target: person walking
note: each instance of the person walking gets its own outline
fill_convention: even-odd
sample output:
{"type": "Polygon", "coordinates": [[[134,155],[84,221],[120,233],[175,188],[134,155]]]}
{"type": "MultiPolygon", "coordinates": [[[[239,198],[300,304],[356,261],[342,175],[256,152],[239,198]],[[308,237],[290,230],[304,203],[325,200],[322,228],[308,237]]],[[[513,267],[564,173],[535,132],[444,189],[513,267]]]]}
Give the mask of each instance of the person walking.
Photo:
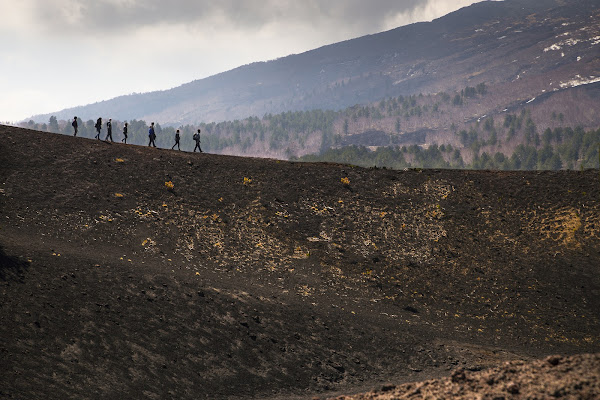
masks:
{"type": "Polygon", "coordinates": [[[78,130],[78,126],[77,117],[75,116],[72,123],[72,127],[74,128],[74,136],[77,136],[78,130]]]}
{"type": "Polygon", "coordinates": [[[202,152],[200,145],[200,135],[201,131],[199,128],[196,133],[193,136],[194,141],[195,139],[196,144],[193,151],[195,153],[197,148],[201,154],[202,152]]]}
{"type": "Polygon", "coordinates": [[[109,118],[109,119],[106,125],[107,125],[107,135],[105,139],[105,141],[108,141],[109,137],[111,142],[115,142],[114,141],[112,137],[112,119],[109,118]]]}
{"type": "Polygon", "coordinates": [[[154,122],[152,122],[150,127],[149,130],[149,142],[148,147],[152,146],[156,147],[155,142],[156,137],[154,125],[154,122]]]}
{"type": "Polygon", "coordinates": [[[173,150],[175,146],[177,146],[179,151],[180,151],[180,131],[178,130],[176,130],[175,139],[175,143],[172,147],[173,150]]]}
{"type": "Polygon", "coordinates": [[[122,140],[123,143],[127,144],[128,123],[126,122],[124,123],[123,132],[124,138],[122,140]]]}
{"type": "Polygon", "coordinates": [[[100,140],[100,136],[102,125],[102,117],[98,118],[96,123],[95,125],[96,131],[97,129],[97,135],[94,137],[96,138],[99,140],[100,140]]]}

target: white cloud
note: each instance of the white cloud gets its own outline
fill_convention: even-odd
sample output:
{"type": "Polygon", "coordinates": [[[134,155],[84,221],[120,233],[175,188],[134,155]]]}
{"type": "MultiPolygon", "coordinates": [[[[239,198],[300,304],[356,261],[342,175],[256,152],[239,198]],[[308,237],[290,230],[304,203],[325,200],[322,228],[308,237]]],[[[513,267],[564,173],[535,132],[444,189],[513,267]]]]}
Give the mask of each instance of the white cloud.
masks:
{"type": "Polygon", "coordinates": [[[391,29],[419,21],[430,21],[477,2],[472,0],[455,0],[451,1],[443,0],[424,0],[414,7],[410,9],[397,12],[387,17],[385,21],[385,29],[391,29]]]}

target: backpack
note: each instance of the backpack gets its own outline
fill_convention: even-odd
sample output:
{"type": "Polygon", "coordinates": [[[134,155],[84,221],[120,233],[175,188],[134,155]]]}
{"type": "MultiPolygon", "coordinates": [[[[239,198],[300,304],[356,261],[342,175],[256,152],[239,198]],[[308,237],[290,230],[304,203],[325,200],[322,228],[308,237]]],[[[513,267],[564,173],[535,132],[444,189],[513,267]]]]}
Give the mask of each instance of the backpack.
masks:
{"type": "Polygon", "coordinates": [[[198,139],[199,141],[199,136],[196,132],[193,136],[193,140],[197,141],[198,139]]]}

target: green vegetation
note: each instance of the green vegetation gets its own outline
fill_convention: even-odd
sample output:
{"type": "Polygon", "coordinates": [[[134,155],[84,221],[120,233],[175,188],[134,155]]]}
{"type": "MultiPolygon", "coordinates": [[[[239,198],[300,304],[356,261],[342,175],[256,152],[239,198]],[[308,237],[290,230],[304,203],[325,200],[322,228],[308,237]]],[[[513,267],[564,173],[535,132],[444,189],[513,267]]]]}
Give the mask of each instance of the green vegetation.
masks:
{"type": "Polygon", "coordinates": [[[208,151],[219,151],[228,147],[239,146],[243,151],[254,145],[257,140],[261,142],[268,142],[268,147],[273,150],[286,148],[291,140],[302,145],[307,135],[316,132],[320,132],[324,143],[333,142],[333,126],[340,113],[332,111],[312,110],[313,111],[287,112],[275,115],[269,114],[265,115],[262,120],[257,117],[250,117],[246,119],[218,123],[200,124],[203,134],[203,142],[208,151]]]}
{"type": "Polygon", "coordinates": [[[412,145],[408,147],[381,147],[374,151],[362,146],[349,146],[338,149],[331,149],[320,155],[309,155],[301,157],[295,160],[314,162],[322,161],[344,163],[367,167],[373,166],[399,169],[415,167],[426,168],[463,168],[464,164],[459,151],[452,148],[452,146],[441,146],[433,145],[426,149],[416,145],[412,145]]]}
{"type": "MultiPolygon", "coordinates": [[[[486,152],[475,155],[471,163],[465,163],[460,150],[448,145],[433,145],[426,148],[414,145],[407,147],[381,147],[373,151],[361,146],[351,146],[329,150],[319,155],[307,155],[294,160],[315,162],[320,161],[346,163],[367,167],[383,167],[396,169],[409,168],[456,168],[506,170],[546,170],[573,169],[577,165],[581,168],[599,168],[600,158],[599,150],[600,136],[600,129],[586,132],[580,127],[575,129],[565,128],[547,129],[542,136],[542,143],[540,147],[520,143],[509,157],[499,151],[491,155],[486,152]]],[[[473,144],[479,143],[477,131],[461,132],[461,142],[464,136],[464,144],[473,149],[473,144]]]]}

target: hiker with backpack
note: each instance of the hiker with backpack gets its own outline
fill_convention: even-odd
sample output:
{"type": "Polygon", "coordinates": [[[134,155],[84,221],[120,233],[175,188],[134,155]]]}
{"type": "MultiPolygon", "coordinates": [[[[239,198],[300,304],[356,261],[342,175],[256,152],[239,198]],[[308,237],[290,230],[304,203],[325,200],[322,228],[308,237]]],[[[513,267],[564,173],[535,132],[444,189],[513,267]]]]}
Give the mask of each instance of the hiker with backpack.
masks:
{"type": "Polygon", "coordinates": [[[122,140],[123,143],[127,144],[128,123],[126,122],[124,123],[123,132],[124,138],[122,140]]]}
{"type": "Polygon", "coordinates": [[[181,131],[177,130],[175,136],[175,143],[172,147],[173,150],[175,146],[177,146],[179,151],[180,151],[180,132],[181,131]]]}
{"type": "Polygon", "coordinates": [[[201,154],[202,152],[202,151],[200,147],[200,136],[201,130],[199,129],[196,131],[198,132],[193,135],[193,139],[195,140],[196,144],[193,151],[195,153],[197,148],[201,154]]]}
{"type": "Polygon", "coordinates": [[[105,141],[108,141],[109,137],[111,142],[115,142],[114,141],[112,137],[112,119],[109,118],[109,119],[106,125],[107,125],[107,135],[105,139],[105,141]]]}
{"type": "Polygon", "coordinates": [[[156,147],[155,142],[156,137],[154,125],[154,122],[152,122],[150,127],[149,130],[149,142],[148,147],[152,146],[156,147]]]}
{"type": "Polygon", "coordinates": [[[77,117],[75,116],[72,123],[72,127],[74,128],[74,135],[76,138],[78,131],[78,126],[77,117]]]}
{"type": "Polygon", "coordinates": [[[95,125],[96,131],[97,129],[97,135],[94,137],[96,138],[99,140],[100,140],[100,136],[102,125],[102,117],[98,118],[96,123],[95,125]]]}

